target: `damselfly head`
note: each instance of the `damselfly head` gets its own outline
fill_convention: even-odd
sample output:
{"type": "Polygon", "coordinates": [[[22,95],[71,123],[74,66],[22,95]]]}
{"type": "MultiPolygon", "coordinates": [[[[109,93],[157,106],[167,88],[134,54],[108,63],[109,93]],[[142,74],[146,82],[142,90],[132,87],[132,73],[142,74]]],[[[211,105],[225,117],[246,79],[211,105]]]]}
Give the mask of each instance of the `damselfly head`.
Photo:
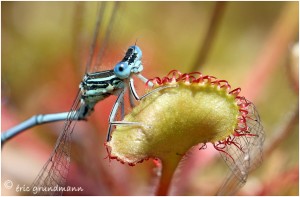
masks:
{"type": "Polygon", "coordinates": [[[114,68],[114,72],[116,75],[118,77],[122,79],[128,78],[129,77],[131,73],[140,73],[143,69],[142,63],[141,60],[142,56],[142,52],[140,48],[138,46],[134,45],[129,47],[122,61],[117,64],[114,68]]]}

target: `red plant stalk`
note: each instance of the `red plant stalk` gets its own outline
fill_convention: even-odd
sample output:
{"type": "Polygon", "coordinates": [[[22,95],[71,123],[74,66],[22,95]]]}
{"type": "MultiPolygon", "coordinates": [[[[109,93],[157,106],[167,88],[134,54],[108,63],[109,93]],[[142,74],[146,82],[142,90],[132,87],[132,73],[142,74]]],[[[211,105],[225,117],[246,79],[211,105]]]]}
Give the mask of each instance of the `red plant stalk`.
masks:
{"type": "Polygon", "coordinates": [[[298,33],[298,26],[299,22],[298,17],[298,6],[299,5],[295,6],[295,2],[290,2],[284,8],[279,18],[273,28],[268,38],[269,38],[265,43],[260,54],[254,63],[253,67],[249,73],[251,73],[246,79],[242,86],[244,91],[244,96],[248,99],[253,101],[258,97],[265,87],[267,82],[268,81],[279,64],[278,63],[283,56],[287,54],[288,48],[295,40],[298,33]]]}

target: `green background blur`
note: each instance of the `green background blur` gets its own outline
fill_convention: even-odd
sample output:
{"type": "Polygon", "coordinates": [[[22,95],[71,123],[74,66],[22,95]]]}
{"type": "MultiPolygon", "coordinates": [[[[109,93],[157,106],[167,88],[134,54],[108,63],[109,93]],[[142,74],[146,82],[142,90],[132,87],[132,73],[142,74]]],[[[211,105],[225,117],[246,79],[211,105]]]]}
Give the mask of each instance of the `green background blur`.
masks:
{"type": "MultiPolygon", "coordinates": [[[[242,94],[254,103],[259,111],[266,134],[267,151],[262,166],[250,175],[247,183],[238,194],[243,195],[299,195],[299,177],[298,72],[298,51],[293,55],[293,45],[298,42],[298,2],[224,2],[225,6],[215,33],[212,37],[211,47],[207,49],[207,59],[197,69],[193,70],[194,63],[205,40],[207,31],[210,25],[216,2],[121,2],[101,67],[96,70],[111,69],[122,57],[128,46],[132,45],[137,41],[143,52],[144,75],[149,78],[166,75],[172,68],[183,72],[200,71],[204,74],[227,80],[233,88],[242,87],[242,94]],[[279,133],[282,134],[275,143],[271,142],[279,133]]],[[[1,80],[2,132],[35,114],[68,111],[78,90],[78,86],[83,75],[86,61],[91,43],[99,3],[95,2],[84,3],[62,2],[2,2],[1,9],[1,65],[1,80]]],[[[107,129],[108,116],[116,97],[112,97],[98,104],[95,112],[88,121],[78,123],[73,134],[72,153],[72,162],[67,185],[86,187],[84,195],[152,195],[157,182],[157,170],[153,162],[148,161],[133,167],[121,164],[116,161],[108,162],[103,145],[107,129]]],[[[49,156],[63,123],[54,123],[37,127],[29,130],[7,143],[2,149],[2,195],[23,195],[14,189],[17,186],[30,185],[49,156]],[[14,188],[9,190],[3,187],[4,181],[13,180],[14,188]]],[[[214,195],[226,175],[227,167],[218,154],[212,149],[200,151],[196,148],[186,159],[175,181],[171,194],[182,195],[214,195]]],[[[97,48],[101,46],[113,3],[110,2],[104,21],[104,27],[101,31],[97,48]]]]}

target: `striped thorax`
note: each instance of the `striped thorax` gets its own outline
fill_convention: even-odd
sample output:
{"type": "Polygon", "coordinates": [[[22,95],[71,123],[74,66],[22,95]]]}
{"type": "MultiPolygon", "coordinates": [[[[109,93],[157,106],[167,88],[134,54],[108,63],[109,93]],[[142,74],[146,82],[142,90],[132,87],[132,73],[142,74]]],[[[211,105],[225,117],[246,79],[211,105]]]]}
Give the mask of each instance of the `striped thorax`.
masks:
{"type": "Polygon", "coordinates": [[[117,94],[119,90],[125,88],[125,80],[130,78],[131,74],[137,74],[141,72],[143,68],[141,61],[142,56],[142,52],[138,46],[132,46],[128,48],[128,49],[122,61],[117,64],[116,65],[113,70],[109,70],[105,71],[90,73],[85,75],[79,87],[80,87],[82,95],[81,102],[84,103],[84,108],[81,114],[84,117],[90,113],[93,109],[96,103],[104,99],[113,94],[117,94]]]}

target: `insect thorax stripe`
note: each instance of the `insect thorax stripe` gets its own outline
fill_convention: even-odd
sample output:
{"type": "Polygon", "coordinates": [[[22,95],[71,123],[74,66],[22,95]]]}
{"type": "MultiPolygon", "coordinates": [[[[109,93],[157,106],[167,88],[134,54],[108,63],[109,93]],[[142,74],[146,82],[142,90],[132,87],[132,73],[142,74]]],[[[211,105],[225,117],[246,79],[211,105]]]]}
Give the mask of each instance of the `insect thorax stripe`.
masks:
{"type": "Polygon", "coordinates": [[[89,83],[94,83],[92,82],[96,83],[110,81],[118,77],[114,76],[116,75],[112,75],[107,77],[101,78],[97,78],[87,79],[88,84],[89,83]]]}
{"type": "Polygon", "coordinates": [[[104,71],[87,74],[83,81],[82,80],[82,85],[83,89],[87,91],[91,90],[95,90],[96,92],[94,93],[99,94],[99,92],[104,92],[108,91],[109,92],[117,88],[117,86],[122,80],[115,75],[112,69],[108,71],[104,71]],[[103,89],[103,91],[100,90],[103,89]]]}

